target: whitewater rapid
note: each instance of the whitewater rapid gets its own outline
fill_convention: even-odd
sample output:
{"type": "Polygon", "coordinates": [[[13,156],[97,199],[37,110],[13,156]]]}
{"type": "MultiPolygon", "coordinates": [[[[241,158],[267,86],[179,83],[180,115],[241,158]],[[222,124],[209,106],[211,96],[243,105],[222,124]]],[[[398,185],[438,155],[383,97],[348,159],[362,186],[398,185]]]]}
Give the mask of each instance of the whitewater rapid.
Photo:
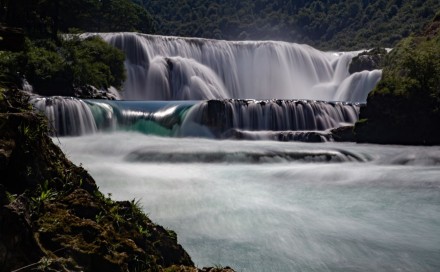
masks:
{"type": "Polygon", "coordinates": [[[248,138],[278,138],[277,134],[294,135],[298,140],[305,139],[299,135],[305,131],[325,131],[342,125],[353,124],[358,120],[360,105],[339,102],[331,103],[321,101],[289,100],[268,100],[264,101],[248,100],[175,101],[129,101],[85,100],[62,97],[33,97],[31,101],[35,108],[47,116],[51,130],[57,136],[75,136],[103,132],[129,130],[138,131],[147,134],[172,137],[199,137],[223,139],[236,137],[238,135],[248,135],[248,138]]]}
{"type": "MultiPolygon", "coordinates": [[[[35,108],[47,116],[54,135],[63,136],[83,135],[106,131],[125,130],[134,130],[149,134],[178,137],[189,137],[265,139],[303,140],[309,137],[301,131],[325,131],[339,126],[352,125],[357,121],[361,104],[365,103],[368,94],[381,78],[381,70],[359,72],[349,75],[350,60],[360,52],[323,52],[306,45],[272,41],[227,41],[152,35],[133,33],[87,33],[81,37],[99,35],[110,44],[122,50],[126,55],[125,64],[127,76],[121,95],[124,101],[119,102],[92,100],[84,100],[66,97],[33,97],[31,101],[35,108]],[[157,102],[163,107],[151,106],[157,102]]],[[[330,140],[324,133],[314,135],[324,140],[330,140]]]]}
{"type": "MultiPolygon", "coordinates": [[[[134,33],[102,33],[98,34],[112,45],[122,50],[126,56],[125,66],[127,71],[127,79],[124,85],[123,98],[127,100],[178,100],[235,99],[300,99],[329,101],[366,102],[367,95],[381,78],[381,70],[365,71],[349,75],[348,68],[352,58],[360,52],[323,52],[306,45],[273,41],[228,41],[151,35],[134,33]]],[[[84,34],[83,36],[96,35],[94,34],[84,34]]]]}
{"type": "Polygon", "coordinates": [[[228,265],[240,271],[440,271],[440,147],[387,146],[327,143],[323,144],[289,143],[258,141],[222,141],[188,138],[179,139],[147,136],[136,132],[119,132],[77,137],[61,138],[55,141],[75,164],[81,163],[95,179],[101,190],[120,200],[140,199],[145,210],[153,220],[177,232],[179,241],[189,253],[198,266],[228,265]]]}

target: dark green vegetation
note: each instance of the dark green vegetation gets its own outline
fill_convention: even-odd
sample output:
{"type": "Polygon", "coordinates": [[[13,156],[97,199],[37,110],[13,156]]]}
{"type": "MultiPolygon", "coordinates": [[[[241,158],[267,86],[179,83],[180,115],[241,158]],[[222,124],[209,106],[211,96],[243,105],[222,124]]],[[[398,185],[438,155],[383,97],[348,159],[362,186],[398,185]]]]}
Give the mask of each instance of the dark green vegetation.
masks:
{"type": "Polygon", "coordinates": [[[150,31],[151,21],[147,12],[140,6],[130,1],[68,0],[59,1],[51,0],[12,0],[2,2],[3,8],[0,13],[0,23],[5,26],[0,28],[0,35],[3,39],[0,45],[0,68],[0,85],[6,87],[20,88],[24,78],[33,86],[36,93],[47,95],[66,95],[75,96],[79,94],[83,94],[93,86],[99,89],[105,89],[111,86],[119,88],[125,79],[125,75],[123,63],[124,59],[123,53],[109,45],[96,36],[85,39],[80,39],[76,36],[67,36],[61,37],[62,33],[85,31],[150,31]]]}
{"type": "Polygon", "coordinates": [[[1,0],[0,21],[5,25],[12,27],[17,27],[25,29],[27,34],[32,37],[44,37],[51,36],[55,40],[60,32],[65,33],[74,31],[89,32],[130,31],[148,32],[152,32],[151,23],[151,17],[141,6],[136,4],[129,0],[1,0]]]}
{"type": "Polygon", "coordinates": [[[343,0],[338,1],[322,0],[246,0],[238,1],[216,0],[133,0],[134,2],[143,3],[145,7],[153,16],[156,33],[166,35],[190,36],[231,40],[248,39],[273,39],[304,43],[323,49],[338,50],[380,47],[392,47],[399,41],[413,32],[418,30],[433,17],[440,8],[440,2],[436,0],[343,0]]]}
{"type": "Polygon", "coordinates": [[[4,91],[0,90],[0,267],[0,271],[10,271],[26,267],[23,271],[190,271],[194,272],[201,271],[233,271],[229,269],[212,269],[197,270],[188,255],[177,242],[176,233],[153,223],[142,213],[139,203],[135,200],[116,202],[100,193],[94,181],[84,169],[73,165],[47,135],[47,126],[45,118],[33,112],[27,101],[28,97],[17,90],[4,91]]]}
{"type": "Polygon", "coordinates": [[[369,96],[367,102],[367,106],[361,110],[360,120],[356,125],[355,130],[357,141],[364,142],[402,144],[440,144],[440,13],[438,13],[433,21],[425,29],[421,34],[412,36],[401,41],[393,51],[386,57],[382,80],[369,96]]]}
{"type": "Polygon", "coordinates": [[[22,83],[22,79],[26,78],[33,87],[35,92],[45,95],[75,95],[75,92],[90,85],[100,88],[107,88],[111,86],[117,87],[121,87],[125,77],[124,64],[123,66],[124,57],[123,53],[104,42],[103,40],[97,37],[93,37],[82,40],[76,37],[73,37],[65,40],[61,40],[57,43],[49,39],[45,40],[27,40],[24,46],[24,50],[19,52],[14,52],[6,51],[0,52],[0,83],[4,86],[9,86],[20,87],[22,83]]]}

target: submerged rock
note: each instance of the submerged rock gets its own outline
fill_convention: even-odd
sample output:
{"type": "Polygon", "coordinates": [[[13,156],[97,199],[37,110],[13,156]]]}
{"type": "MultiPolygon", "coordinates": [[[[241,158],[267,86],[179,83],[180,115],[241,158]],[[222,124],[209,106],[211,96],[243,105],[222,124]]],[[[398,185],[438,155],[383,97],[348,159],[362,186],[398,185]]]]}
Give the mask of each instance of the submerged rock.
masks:
{"type": "Polygon", "coordinates": [[[326,131],[254,131],[234,129],[230,129],[221,135],[221,139],[249,140],[271,140],[285,142],[296,141],[301,142],[305,142],[316,143],[333,141],[333,136],[330,132],[326,131]]]}

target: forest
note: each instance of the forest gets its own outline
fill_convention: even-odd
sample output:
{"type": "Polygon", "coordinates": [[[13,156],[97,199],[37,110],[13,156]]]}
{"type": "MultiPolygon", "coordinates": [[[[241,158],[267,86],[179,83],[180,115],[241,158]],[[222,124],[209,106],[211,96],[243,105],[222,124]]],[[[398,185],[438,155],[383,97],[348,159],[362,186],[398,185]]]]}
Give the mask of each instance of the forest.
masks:
{"type": "Polygon", "coordinates": [[[308,44],[323,50],[342,50],[366,48],[371,48],[377,46],[392,47],[403,38],[420,29],[434,17],[435,11],[440,8],[440,2],[435,0],[356,0],[352,1],[344,0],[315,0],[311,1],[295,0],[252,0],[234,1],[216,0],[212,1],[200,0],[133,0],[146,8],[153,18],[153,23],[156,34],[168,35],[185,36],[232,40],[265,40],[269,39],[308,44]]]}

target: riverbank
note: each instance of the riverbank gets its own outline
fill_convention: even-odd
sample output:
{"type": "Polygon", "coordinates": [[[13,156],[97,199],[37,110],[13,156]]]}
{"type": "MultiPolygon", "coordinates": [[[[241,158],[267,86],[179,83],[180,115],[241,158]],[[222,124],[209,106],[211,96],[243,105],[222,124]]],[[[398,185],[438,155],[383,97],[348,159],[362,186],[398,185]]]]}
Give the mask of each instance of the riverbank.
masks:
{"type": "Polygon", "coordinates": [[[47,122],[45,118],[33,112],[26,95],[16,90],[5,90],[0,93],[0,172],[1,179],[0,188],[0,260],[0,271],[65,271],[233,271],[210,268],[198,270],[185,250],[178,244],[176,233],[154,223],[144,214],[138,201],[113,201],[110,197],[102,194],[93,179],[86,170],[70,162],[47,134],[47,122]]]}

